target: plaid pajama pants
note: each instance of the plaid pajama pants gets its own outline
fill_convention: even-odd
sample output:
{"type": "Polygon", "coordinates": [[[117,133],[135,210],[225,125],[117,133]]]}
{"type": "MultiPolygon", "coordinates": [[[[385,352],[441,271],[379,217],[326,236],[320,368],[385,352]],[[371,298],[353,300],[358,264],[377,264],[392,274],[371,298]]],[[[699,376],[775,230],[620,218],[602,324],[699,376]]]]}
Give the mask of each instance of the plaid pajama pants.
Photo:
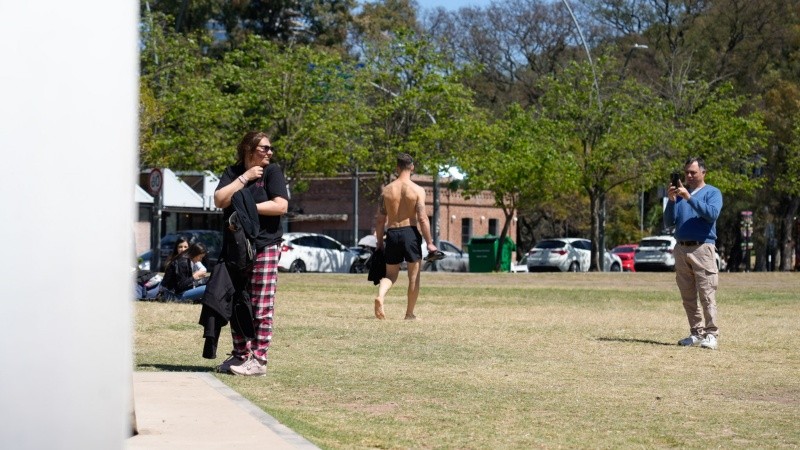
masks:
{"type": "Polygon", "coordinates": [[[262,363],[266,363],[268,350],[270,346],[273,332],[273,325],[274,303],[277,286],[278,264],[280,256],[280,245],[274,245],[266,247],[257,254],[249,282],[249,291],[253,308],[254,326],[256,333],[256,340],[249,341],[232,329],[233,347],[233,354],[245,358],[251,354],[262,363]]]}

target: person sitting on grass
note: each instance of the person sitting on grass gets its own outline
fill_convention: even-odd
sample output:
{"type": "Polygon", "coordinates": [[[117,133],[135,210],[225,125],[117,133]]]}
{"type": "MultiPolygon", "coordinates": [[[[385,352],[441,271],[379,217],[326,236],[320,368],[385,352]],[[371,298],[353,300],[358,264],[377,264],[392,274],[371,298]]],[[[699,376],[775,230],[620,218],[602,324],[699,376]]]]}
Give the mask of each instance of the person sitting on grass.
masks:
{"type": "Polygon", "coordinates": [[[180,254],[167,265],[159,294],[160,299],[166,301],[188,302],[199,300],[204,295],[206,286],[202,282],[208,274],[204,269],[193,271],[193,263],[200,262],[207,253],[206,246],[199,242],[190,245],[188,249],[180,254]]]}

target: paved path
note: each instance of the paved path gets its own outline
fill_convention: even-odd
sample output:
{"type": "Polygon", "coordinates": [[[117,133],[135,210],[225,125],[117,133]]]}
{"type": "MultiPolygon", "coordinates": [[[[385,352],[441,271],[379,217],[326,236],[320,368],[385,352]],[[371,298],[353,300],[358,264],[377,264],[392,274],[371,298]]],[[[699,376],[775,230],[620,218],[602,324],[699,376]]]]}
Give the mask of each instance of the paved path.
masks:
{"type": "Polygon", "coordinates": [[[255,448],[275,450],[320,450],[315,445],[303,438],[245,399],[209,373],[175,372],[133,372],[133,383],[135,418],[139,434],[128,439],[125,446],[129,449],[206,449],[229,448],[255,448]]]}

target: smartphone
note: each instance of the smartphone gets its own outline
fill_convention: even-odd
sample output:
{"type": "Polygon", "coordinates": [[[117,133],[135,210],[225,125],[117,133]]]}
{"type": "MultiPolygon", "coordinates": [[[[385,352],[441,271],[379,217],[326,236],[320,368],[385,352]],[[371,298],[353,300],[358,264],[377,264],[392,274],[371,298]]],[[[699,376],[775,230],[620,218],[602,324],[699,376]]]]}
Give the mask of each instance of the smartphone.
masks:
{"type": "Polygon", "coordinates": [[[680,173],[678,172],[673,172],[671,175],[671,185],[677,188],[679,185],[680,177],[680,173]]]}

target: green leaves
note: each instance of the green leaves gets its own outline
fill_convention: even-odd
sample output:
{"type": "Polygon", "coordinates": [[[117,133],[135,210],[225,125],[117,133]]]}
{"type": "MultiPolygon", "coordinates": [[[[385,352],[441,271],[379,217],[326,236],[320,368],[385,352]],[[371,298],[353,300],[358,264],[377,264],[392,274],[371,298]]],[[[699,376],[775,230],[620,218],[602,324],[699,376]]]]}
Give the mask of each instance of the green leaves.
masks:
{"type": "Polygon", "coordinates": [[[768,134],[762,114],[746,109],[746,98],[733,94],[731,86],[726,84],[717,89],[702,92],[696,109],[690,114],[676,117],[680,130],[675,141],[677,158],[681,161],[690,156],[700,156],[704,158],[709,171],[706,181],[720,189],[724,194],[751,191],[762,184],[763,180],[754,177],[754,172],[764,161],[759,156],[765,147],[768,134]]]}

